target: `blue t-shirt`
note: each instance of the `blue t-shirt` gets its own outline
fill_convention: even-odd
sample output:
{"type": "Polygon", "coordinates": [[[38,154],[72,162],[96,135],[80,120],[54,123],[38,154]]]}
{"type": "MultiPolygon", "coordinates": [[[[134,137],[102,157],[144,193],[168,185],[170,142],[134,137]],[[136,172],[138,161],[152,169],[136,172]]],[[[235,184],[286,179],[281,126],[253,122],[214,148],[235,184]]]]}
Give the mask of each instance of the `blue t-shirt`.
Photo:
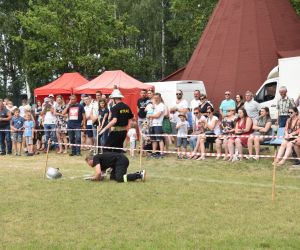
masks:
{"type": "Polygon", "coordinates": [[[227,115],[227,111],[230,109],[235,109],[236,107],[235,101],[231,99],[227,100],[224,100],[221,102],[220,109],[223,113],[225,115],[227,115]]]}
{"type": "Polygon", "coordinates": [[[25,131],[24,132],[24,136],[32,137],[33,135],[33,131],[34,125],[33,121],[25,121],[24,124],[25,131]]]}
{"type": "Polygon", "coordinates": [[[68,108],[68,122],[67,124],[68,128],[72,129],[81,128],[81,124],[83,119],[83,115],[85,112],[84,107],[80,104],[76,104],[71,106],[68,108]]]}
{"type": "Polygon", "coordinates": [[[23,127],[25,120],[23,117],[19,116],[20,117],[13,116],[12,119],[11,124],[14,128],[19,129],[21,129],[23,127]]]}

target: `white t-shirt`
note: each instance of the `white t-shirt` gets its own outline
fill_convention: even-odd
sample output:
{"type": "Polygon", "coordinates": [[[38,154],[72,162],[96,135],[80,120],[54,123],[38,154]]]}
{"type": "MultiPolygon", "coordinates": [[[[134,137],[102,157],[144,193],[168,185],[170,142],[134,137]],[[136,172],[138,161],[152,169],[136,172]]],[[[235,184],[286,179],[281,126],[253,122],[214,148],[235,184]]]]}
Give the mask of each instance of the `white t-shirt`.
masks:
{"type": "Polygon", "coordinates": [[[187,138],[189,123],[187,121],[183,121],[183,123],[180,119],[177,123],[177,125],[181,125],[180,126],[179,128],[178,126],[177,137],[186,138],[187,138]]]}
{"type": "Polygon", "coordinates": [[[93,109],[92,108],[93,113],[93,116],[98,116],[99,114],[99,105],[97,101],[95,99],[91,104],[93,109]]]}
{"type": "Polygon", "coordinates": [[[208,116],[207,120],[207,124],[211,125],[215,120],[216,122],[216,124],[213,130],[214,134],[218,135],[222,132],[221,131],[219,123],[219,119],[215,116],[214,116],[210,119],[208,116]]]}
{"type": "MultiPolygon", "coordinates": [[[[93,108],[93,104],[91,102],[90,104],[85,106],[84,109],[85,109],[86,117],[90,117],[88,116],[92,115],[93,108]]],[[[87,125],[93,125],[92,119],[88,119],[87,121],[87,125]]]]}
{"type": "Polygon", "coordinates": [[[20,116],[24,118],[25,116],[25,106],[21,105],[19,108],[20,112],[20,116]]]}
{"type": "Polygon", "coordinates": [[[194,108],[199,107],[199,106],[201,102],[200,100],[193,99],[190,104],[190,106],[192,113],[192,117],[194,121],[194,117],[195,117],[193,113],[194,112],[194,108]]]}
{"type": "Polygon", "coordinates": [[[136,141],[137,137],[136,129],[134,128],[130,128],[127,133],[128,138],[129,136],[130,142],[132,142],[136,141]]]}
{"type": "Polygon", "coordinates": [[[56,124],[56,119],[57,119],[55,115],[50,111],[48,111],[45,113],[44,120],[44,124],[49,124],[47,125],[52,124],[56,124]]]}
{"type": "MultiPolygon", "coordinates": [[[[186,109],[188,108],[188,102],[184,99],[183,99],[178,103],[175,102],[173,106],[173,107],[179,109],[177,110],[186,109]]],[[[176,123],[180,120],[178,117],[179,113],[180,112],[176,111],[173,116],[171,120],[171,122],[176,123]]]]}
{"type": "Polygon", "coordinates": [[[164,117],[165,105],[162,103],[157,104],[159,105],[154,105],[154,115],[155,115],[160,112],[161,112],[161,114],[158,118],[154,118],[152,121],[152,126],[162,126],[163,119],[164,117]]]}

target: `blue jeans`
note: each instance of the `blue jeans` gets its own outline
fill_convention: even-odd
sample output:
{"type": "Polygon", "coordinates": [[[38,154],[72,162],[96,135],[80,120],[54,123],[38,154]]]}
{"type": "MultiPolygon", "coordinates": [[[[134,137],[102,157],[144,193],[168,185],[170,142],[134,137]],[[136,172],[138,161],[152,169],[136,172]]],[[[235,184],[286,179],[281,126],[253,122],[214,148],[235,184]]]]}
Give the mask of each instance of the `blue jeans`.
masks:
{"type": "Polygon", "coordinates": [[[99,136],[99,145],[97,146],[101,145],[99,146],[104,146],[106,142],[109,135],[109,131],[107,129],[104,133],[99,136]]]}
{"type": "MultiPolygon", "coordinates": [[[[56,135],[56,130],[55,132],[56,125],[54,124],[44,124],[44,129],[46,142],[45,143],[46,149],[48,146],[48,141],[50,137],[51,141],[56,142],[57,142],[56,135]]],[[[57,145],[55,145],[54,148],[57,148],[57,145]]]]}
{"type": "Polygon", "coordinates": [[[1,130],[7,130],[9,131],[0,131],[0,138],[1,152],[5,154],[6,154],[6,150],[7,148],[7,153],[10,154],[12,153],[12,145],[11,136],[10,129],[10,125],[7,126],[0,129],[1,130]]]}
{"type": "Polygon", "coordinates": [[[196,136],[192,136],[191,135],[190,140],[189,142],[192,149],[193,151],[196,146],[198,137],[196,136]]]}
{"type": "MultiPolygon", "coordinates": [[[[68,133],[69,138],[70,142],[70,144],[81,144],[81,132],[80,128],[76,128],[79,130],[69,130],[68,133]]],[[[80,148],[80,146],[71,146],[71,150],[73,155],[79,155],[81,153],[80,148]]],[[[72,129],[77,129],[75,128],[69,128],[72,129]]]]}
{"type": "Polygon", "coordinates": [[[289,117],[290,116],[279,116],[278,121],[279,128],[280,127],[285,127],[287,120],[289,117]]]}

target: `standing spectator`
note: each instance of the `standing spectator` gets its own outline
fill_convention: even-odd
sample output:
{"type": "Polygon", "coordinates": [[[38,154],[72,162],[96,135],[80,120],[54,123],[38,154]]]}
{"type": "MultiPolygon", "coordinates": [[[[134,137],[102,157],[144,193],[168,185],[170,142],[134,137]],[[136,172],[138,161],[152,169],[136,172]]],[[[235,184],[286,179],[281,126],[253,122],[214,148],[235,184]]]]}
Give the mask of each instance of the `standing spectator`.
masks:
{"type": "Polygon", "coordinates": [[[159,93],[155,93],[153,97],[154,103],[154,110],[153,114],[151,114],[147,115],[147,118],[152,120],[152,125],[151,129],[150,134],[154,135],[158,135],[156,136],[151,136],[153,152],[151,156],[155,158],[158,158],[162,156],[158,151],[158,145],[161,152],[164,148],[164,139],[161,135],[163,132],[162,125],[165,112],[165,106],[162,101],[161,94],[159,93]]]}
{"type": "Polygon", "coordinates": [[[23,100],[22,98],[22,103],[20,107],[19,108],[20,112],[20,116],[24,118],[25,118],[25,111],[27,108],[29,104],[28,105],[28,100],[24,98],[23,100]]]}
{"type": "MultiPolygon", "coordinates": [[[[45,131],[46,144],[45,142],[46,149],[48,146],[48,141],[50,137],[51,141],[56,142],[56,131],[55,133],[56,121],[55,109],[54,107],[51,103],[51,101],[50,99],[46,97],[44,100],[43,111],[42,109],[41,115],[43,115],[44,133],[45,131]]],[[[56,148],[56,147],[57,146],[53,147],[56,148]]]]}
{"type": "Polygon", "coordinates": [[[9,100],[8,99],[6,106],[6,107],[11,113],[13,116],[14,111],[17,107],[13,105],[13,102],[9,100]]]}
{"type": "Polygon", "coordinates": [[[209,115],[206,113],[209,107],[213,107],[213,105],[208,101],[207,96],[203,94],[202,96],[201,94],[200,101],[201,99],[201,104],[199,105],[200,111],[201,114],[207,117],[209,115]]]}
{"type": "Polygon", "coordinates": [[[287,89],[285,86],[281,86],[279,90],[279,93],[281,97],[278,101],[277,103],[278,117],[277,123],[279,126],[280,127],[285,127],[287,119],[289,118],[289,112],[288,114],[289,109],[291,109],[296,106],[293,99],[288,97],[287,94],[287,89]]]}
{"type": "Polygon", "coordinates": [[[95,98],[96,99],[92,101],[93,108],[92,109],[93,130],[93,138],[96,143],[97,139],[98,133],[97,131],[97,127],[99,126],[99,118],[98,120],[99,114],[99,103],[102,98],[103,100],[102,96],[103,96],[101,91],[96,91],[95,98]]]}
{"type": "Polygon", "coordinates": [[[253,122],[258,119],[259,115],[260,106],[259,103],[256,102],[253,97],[253,93],[249,91],[246,91],[245,98],[246,100],[244,104],[244,109],[246,110],[248,117],[250,117],[251,118],[253,122]]]}
{"type": "Polygon", "coordinates": [[[25,142],[27,150],[28,151],[27,156],[33,156],[33,140],[34,126],[34,122],[30,113],[26,113],[25,116],[24,128],[24,132],[25,142]]]}
{"type": "Polygon", "coordinates": [[[271,125],[272,127],[272,121],[270,117],[269,107],[265,107],[260,110],[260,115],[258,119],[254,121],[253,126],[254,133],[252,135],[256,136],[254,137],[249,137],[248,140],[248,150],[249,154],[248,159],[252,158],[251,157],[255,160],[259,160],[260,147],[260,143],[270,140],[270,138],[258,137],[261,135],[270,135],[272,134],[272,130],[271,125]],[[253,147],[253,143],[255,149],[256,155],[252,157],[253,147]]]}
{"type": "MultiPolygon", "coordinates": [[[[99,104],[99,114],[98,121],[99,125],[98,129],[99,133],[108,123],[109,111],[107,107],[106,99],[100,99],[99,104]]],[[[98,144],[101,144],[99,145],[104,146],[107,140],[109,133],[109,131],[107,130],[99,136],[99,139],[98,144]]]]}
{"type": "Polygon", "coordinates": [[[67,115],[63,115],[62,113],[65,108],[65,104],[62,96],[60,95],[59,94],[56,98],[56,102],[57,104],[55,108],[56,120],[56,134],[58,142],[59,143],[63,143],[66,145],[58,144],[59,151],[56,153],[60,154],[62,153],[66,154],[67,152],[67,145],[68,141],[66,136],[67,134],[67,119],[66,121],[67,115]],[[64,147],[64,151],[63,149],[64,147]]]}
{"type": "Polygon", "coordinates": [[[93,136],[93,122],[92,118],[93,112],[93,106],[92,101],[90,96],[85,96],[84,99],[85,106],[84,106],[87,123],[86,129],[86,144],[89,145],[94,145],[93,136]]]}
{"type": "Polygon", "coordinates": [[[201,100],[200,99],[201,95],[200,90],[195,90],[194,93],[194,99],[192,99],[192,101],[190,103],[190,109],[191,109],[193,121],[194,119],[195,118],[193,112],[194,114],[194,110],[197,106],[198,108],[201,103],[201,100]]]}
{"type": "Polygon", "coordinates": [[[146,114],[145,110],[147,103],[149,99],[147,98],[146,93],[147,93],[145,89],[142,89],[140,93],[140,97],[137,102],[138,114],[138,126],[140,131],[141,131],[143,122],[146,120],[146,114]]]}
{"type": "Polygon", "coordinates": [[[295,140],[294,136],[299,136],[300,132],[300,121],[298,109],[295,107],[288,109],[289,118],[286,123],[285,130],[285,138],[281,144],[276,157],[273,163],[274,164],[283,165],[291,153],[293,148],[290,142],[295,140]]]}
{"type": "Polygon", "coordinates": [[[76,95],[71,95],[70,97],[70,101],[66,106],[66,107],[62,113],[64,115],[68,114],[68,120],[67,124],[69,139],[71,144],[77,144],[76,146],[72,145],[71,147],[71,151],[70,156],[79,156],[81,155],[80,146],[77,145],[81,144],[81,129],[85,129],[86,127],[86,119],[84,107],[81,104],[77,103],[77,99],[76,95]]]}
{"type": "Polygon", "coordinates": [[[134,152],[136,148],[137,133],[136,128],[136,122],[131,121],[130,124],[130,128],[127,133],[128,139],[129,137],[130,145],[130,156],[133,157],[134,157],[134,152]]]}
{"type": "Polygon", "coordinates": [[[55,110],[57,103],[54,99],[54,95],[53,94],[49,94],[49,96],[48,96],[50,104],[54,107],[55,110]]]}
{"type": "Polygon", "coordinates": [[[20,116],[20,112],[18,108],[16,108],[14,114],[13,118],[12,116],[11,124],[12,138],[14,151],[16,156],[21,156],[22,143],[23,139],[23,131],[25,119],[24,118],[20,116]]]}
{"type": "Polygon", "coordinates": [[[239,94],[237,94],[236,97],[235,102],[236,100],[236,111],[237,113],[239,109],[244,107],[243,96],[239,94]]]}
{"type": "Polygon", "coordinates": [[[178,118],[179,113],[184,114],[182,115],[187,115],[188,109],[188,104],[187,100],[183,99],[183,94],[182,90],[177,90],[176,95],[176,100],[172,108],[170,108],[170,112],[174,114],[173,115],[171,119],[172,129],[172,134],[177,134],[176,131],[176,126],[178,121],[180,121],[179,116],[178,118]]]}
{"type": "Polygon", "coordinates": [[[181,113],[177,116],[179,117],[179,121],[178,121],[176,126],[177,132],[177,155],[178,159],[188,158],[187,157],[186,155],[187,151],[187,139],[189,123],[186,120],[186,115],[181,113]],[[183,150],[181,152],[181,148],[182,146],[183,150]]]}
{"type": "MultiPolygon", "coordinates": [[[[110,129],[111,131],[109,135],[105,144],[106,147],[110,147],[123,148],[123,145],[126,138],[127,132],[127,127],[129,120],[133,118],[133,115],[131,110],[129,106],[126,104],[122,102],[122,98],[124,98],[119,89],[114,89],[110,97],[113,101],[115,104],[111,109],[111,121],[100,131],[99,135],[103,135],[102,134],[110,129]]],[[[125,152],[122,150],[116,150],[112,149],[107,150],[106,148],[105,152],[106,151],[125,152]]]]}
{"type": "MultiPolygon", "coordinates": [[[[228,146],[230,156],[229,161],[235,161],[241,159],[243,159],[243,154],[242,149],[243,151],[243,146],[247,148],[248,137],[232,137],[229,139],[228,146]],[[234,159],[234,145],[237,147],[240,158],[236,157],[234,159]]],[[[250,135],[252,132],[252,124],[253,124],[252,120],[247,114],[246,110],[243,108],[238,110],[238,119],[235,126],[235,135],[250,135]]]]}
{"type": "Polygon", "coordinates": [[[219,106],[220,113],[223,118],[226,117],[228,110],[233,109],[237,108],[236,107],[235,102],[234,100],[230,98],[231,94],[231,92],[230,91],[226,91],[225,94],[225,98],[221,103],[220,108],[219,106]]]}
{"type": "Polygon", "coordinates": [[[5,106],[2,99],[1,101],[0,99],[0,139],[1,151],[0,155],[12,154],[12,146],[10,129],[10,125],[11,117],[12,119],[11,113],[5,106]]]}
{"type": "Polygon", "coordinates": [[[223,118],[221,124],[221,133],[222,135],[217,138],[216,141],[216,147],[217,155],[216,160],[219,160],[221,155],[222,148],[222,144],[223,144],[225,153],[223,160],[228,160],[228,137],[234,133],[235,131],[235,121],[236,123],[235,109],[229,109],[227,112],[227,113],[226,117],[223,118]]]}

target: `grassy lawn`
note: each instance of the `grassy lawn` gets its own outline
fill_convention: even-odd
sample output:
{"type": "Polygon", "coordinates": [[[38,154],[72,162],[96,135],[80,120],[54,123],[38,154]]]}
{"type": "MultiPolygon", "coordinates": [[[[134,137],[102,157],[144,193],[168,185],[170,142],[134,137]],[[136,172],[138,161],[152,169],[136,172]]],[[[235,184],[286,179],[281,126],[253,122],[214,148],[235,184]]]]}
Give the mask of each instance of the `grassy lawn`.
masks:
{"type": "MultiPolygon", "coordinates": [[[[271,159],[234,163],[229,163],[212,159],[203,162],[184,160],[180,161],[171,156],[159,160],[143,158],[143,166],[148,172],[147,182],[120,184],[112,182],[94,183],[82,180],[83,176],[94,172],[85,165],[83,158],[77,158],[51,154],[49,158],[49,165],[60,168],[64,178],[56,181],[43,180],[44,155],[32,157],[1,157],[0,162],[0,249],[7,249],[299,249],[300,245],[300,171],[289,171],[287,167],[279,169],[277,173],[277,185],[276,201],[272,204],[271,197],[272,171],[271,159]]],[[[130,171],[138,170],[138,157],[131,161],[130,171]]]]}

